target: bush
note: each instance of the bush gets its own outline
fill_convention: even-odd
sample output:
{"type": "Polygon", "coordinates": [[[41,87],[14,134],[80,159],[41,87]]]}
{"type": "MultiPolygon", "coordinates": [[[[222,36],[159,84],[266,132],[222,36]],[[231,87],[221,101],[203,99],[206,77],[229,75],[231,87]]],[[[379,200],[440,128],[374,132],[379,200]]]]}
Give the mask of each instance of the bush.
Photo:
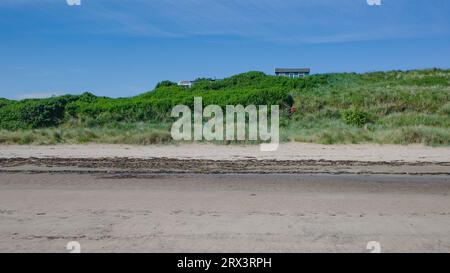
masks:
{"type": "Polygon", "coordinates": [[[168,87],[178,85],[175,83],[167,80],[163,80],[165,81],[162,81],[158,83],[157,84],[155,88],[156,89],[163,87],[168,87]]]}
{"type": "Polygon", "coordinates": [[[252,104],[257,105],[280,105],[281,108],[290,106],[293,100],[289,94],[289,90],[283,86],[291,81],[292,84],[292,79],[267,76],[260,72],[249,72],[218,81],[202,80],[191,88],[187,89],[168,83],[160,83],[154,91],[130,98],[113,99],[109,98],[96,98],[95,100],[87,102],[80,99],[71,103],[66,106],[66,114],[67,118],[80,120],[83,122],[89,122],[90,126],[113,124],[119,122],[137,122],[146,121],[148,122],[167,121],[173,120],[170,116],[171,110],[176,104],[182,104],[193,107],[194,97],[202,97],[204,105],[215,104],[225,108],[226,105],[248,105],[252,104]],[[261,81],[265,82],[261,87],[261,81]]]}
{"type": "Polygon", "coordinates": [[[379,72],[362,74],[348,73],[312,75],[304,78],[295,79],[265,75],[261,72],[248,72],[220,80],[199,79],[192,88],[183,88],[170,81],[160,82],[154,90],[134,97],[126,98],[115,98],[99,97],[87,92],[79,96],[65,96],[53,98],[16,101],[12,100],[0,99],[0,129],[24,132],[0,135],[0,142],[27,143],[92,142],[122,143],[129,141],[136,143],[151,143],[166,142],[169,138],[166,129],[153,134],[153,130],[140,131],[135,128],[131,136],[128,130],[116,129],[135,124],[171,124],[173,120],[170,116],[171,108],[179,103],[193,108],[194,97],[203,97],[203,105],[216,104],[224,108],[227,105],[278,105],[285,110],[294,104],[298,111],[288,116],[286,111],[282,111],[280,122],[283,140],[297,140],[324,143],[347,143],[373,141],[383,143],[414,143],[419,142],[431,145],[447,145],[450,128],[450,70],[433,69],[429,70],[379,72]],[[54,127],[59,128],[40,129],[43,134],[33,133],[30,138],[27,134],[27,129],[54,127]],[[45,130],[65,129],[48,135],[45,130]],[[91,132],[80,129],[87,129],[98,128],[91,132]]]}
{"type": "Polygon", "coordinates": [[[369,121],[369,114],[360,110],[356,108],[352,108],[352,109],[345,110],[342,112],[342,116],[343,120],[346,124],[361,127],[368,123],[369,121]]]}
{"type": "Polygon", "coordinates": [[[79,96],[77,100],[81,102],[85,102],[89,103],[93,102],[98,98],[95,95],[89,92],[87,92],[83,93],[83,94],[79,96]]]}
{"type": "Polygon", "coordinates": [[[11,103],[10,101],[6,99],[0,98],[0,108],[2,108],[2,107],[7,105],[11,103]]]}
{"type": "Polygon", "coordinates": [[[24,100],[18,103],[12,103],[0,108],[0,128],[9,129],[14,129],[37,128],[55,126],[59,125],[64,120],[65,107],[69,102],[75,100],[77,97],[68,95],[64,96],[46,99],[36,99],[24,100]]]}

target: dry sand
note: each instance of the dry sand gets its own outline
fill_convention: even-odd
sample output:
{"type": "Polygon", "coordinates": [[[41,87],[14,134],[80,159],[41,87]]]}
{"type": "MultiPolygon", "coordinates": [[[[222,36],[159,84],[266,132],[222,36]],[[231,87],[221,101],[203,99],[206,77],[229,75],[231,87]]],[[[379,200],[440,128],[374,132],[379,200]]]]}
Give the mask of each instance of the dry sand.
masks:
{"type": "Polygon", "coordinates": [[[43,145],[39,146],[19,145],[0,145],[0,158],[11,158],[15,157],[26,158],[30,157],[43,158],[53,157],[62,158],[108,158],[119,157],[138,158],[142,159],[155,158],[197,159],[218,160],[243,160],[247,159],[270,160],[319,160],[389,162],[395,161],[408,162],[450,162],[450,147],[429,147],[421,145],[379,145],[373,144],[327,145],[300,143],[282,143],[277,151],[271,152],[261,152],[258,145],[241,146],[237,145],[194,144],[174,145],[151,145],[147,146],[125,145],[102,145],[98,144],[76,145],[43,145]]]}

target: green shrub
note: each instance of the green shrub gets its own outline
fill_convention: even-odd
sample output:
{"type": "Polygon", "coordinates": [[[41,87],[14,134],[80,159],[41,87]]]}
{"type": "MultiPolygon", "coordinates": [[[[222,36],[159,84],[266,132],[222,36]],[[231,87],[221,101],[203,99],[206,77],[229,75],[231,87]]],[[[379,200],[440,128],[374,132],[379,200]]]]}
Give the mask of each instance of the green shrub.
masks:
{"type": "Polygon", "coordinates": [[[323,143],[356,143],[370,141],[382,143],[424,143],[430,145],[447,145],[450,128],[450,70],[431,69],[425,70],[379,72],[362,74],[348,73],[312,75],[304,78],[295,79],[265,75],[264,73],[252,71],[220,80],[206,79],[198,79],[193,88],[183,88],[172,82],[166,81],[159,83],[155,89],[137,96],[128,98],[115,98],[99,97],[87,92],[81,95],[19,101],[0,99],[0,129],[8,129],[8,133],[0,135],[0,143],[55,143],[66,142],[143,143],[156,143],[169,141],[167,130],[138,129],[139,124],[171,124],[174,119],[170,117],[172,107],[178,104],[183,104],[193,108],[194,97],[203,97],[203,105],[216,104],[224,108],[227,105],[280,105],[282,111],[280,116],[281,136],[283,140],[294,140],[323,143]],[[285,110],[294,105],[298,111],[289,116],[285,110]],[[27,132],[36,128],[42,128],[28,136],[27,132]],[[85,129],[94,129],[86,133],[85,129]]]}
{"type": "Polygon", "coordinates": [[[167,80],[163,80],[165,81],[162,81],[158,83],[157,84],[155,87],[155,89],[163,87],[168,87],[178,85],[175,83],[167,80]]]}
{"type": "Polygon", "coordinates": [[[32,99],[26,100],[16,103],[9,104],[0,108],[0,128],[9,129],[34,128],[39,128],[59,125],[64,120],[65,107],[67,103],[76,99],[76,96],[67,95],[67,96],[56,97],[47,99],[32,99]]]}
{"type": "Polygon", "coordinates": [[[369,122],[369,114],[360,110],[356,108],[352,108],[352,109],[345,110],[342,112],[342,116],[343,120],[346,124],[352,125],[360,127],[364,126],[365,124],[369,122]]]}
{"type": "Polygon", "coordinates": [[[285,86],[293,87],[298,80],[268,76],[260,72],[249,72],[218,81],[203,79],[191,88],[182,88],[173,83],[166,81],[160,83],[155,90],[135,97],[114,99],[96,97],[89,93],[85,93],[65,106],[65,120],[71,120],[76,119],[90,126],[108,126],[115,123],[126,122],[143,122],[168,121],[173,120],[170,116],[171,110],[176,104],[182,104],[193,107],[194,97],[203,97],[203,105],[214,104],[222,106],[240,104],[245,105],[254,104],[272,105],[277,104],[283,107],[290,107],[293,100],[285,86]]]}
{"type": "Polygon", "coordinates": [[[97,98],[98,97],[93,94],[89,92],[86,92],[84,93],[77,98],[77,101],[90,103],[94,102],[97,98]]]}
{"type": "Polygon", "coordinates": [[[0,98],[0,108],[1,108],[11,103],[12,102],[6,99],[0,98]]]}

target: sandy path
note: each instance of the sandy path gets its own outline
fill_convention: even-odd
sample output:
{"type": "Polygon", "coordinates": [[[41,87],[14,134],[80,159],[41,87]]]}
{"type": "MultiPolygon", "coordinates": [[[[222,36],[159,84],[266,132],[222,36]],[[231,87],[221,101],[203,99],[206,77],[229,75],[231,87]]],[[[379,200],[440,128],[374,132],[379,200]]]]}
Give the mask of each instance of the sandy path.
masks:
{"type": "Polygon", "coordinates": [[[261,160],[305,160],[360,161],[389,162],[393,161],[410,162],[450,162],[450,147],[428,147],[420,145],[410,145],[406,146],[394,145],[359,144],[355,145],[326,145],[299,143],[283,143],[276,152],[260,152],[258,145],[247,146],[202,144],[168,145],[160,146],[156,145],[144,146],[122,145],[99,145],[95,144],[83,145],[30,146],[10,145],[0,146],[0,158],[12,158],[16,157],[27,158],[31,157],[42,158],[50,157],[79,158],[127,157],[132,158],[160,158],[165,157],[169,158],[188,159],[231,160],[243,160],[251,158],[261,160]]]}
{"type": "Polygon", "coordinates": [[[118,179],[113,175],[48,174],[0,173],[0,252],[12,251],[41,252],[66,252],[65,247],[68,241],[75,240],[80,242],[83,252],[147,251],[154,252],[285,252],[367,252],[366,245],[368,241],[379,241],[384,252],[396,252],[401,251],[450,252],[450,181],[448,176],[364,176],[282,175],[148,175],[144,177],[118,179]]]}

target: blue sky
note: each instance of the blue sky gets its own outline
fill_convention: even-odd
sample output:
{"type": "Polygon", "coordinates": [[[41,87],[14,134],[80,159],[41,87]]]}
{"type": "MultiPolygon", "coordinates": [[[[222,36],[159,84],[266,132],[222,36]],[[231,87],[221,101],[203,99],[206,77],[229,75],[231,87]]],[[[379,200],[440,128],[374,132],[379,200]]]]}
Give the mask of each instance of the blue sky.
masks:
{"type": "Polygon", "coordinates": [[[450,0],[382,0],[382,6],[369,6],[365,0],[134,0],[81,0],[81,6],[68,6],[65,0],[0,0],[0,97],[16,99],[90,91],[98,95],[116,97],[132,96],[152,89],[158,81],[167,79],[174,81],[204,77],[220,78],[251,70],[262,71],[272,75],[274,67],[310,67],[313,73],[342,72],[360,72],[399,69],[411,69],[437,67],[450,69],[450,0]]]}

